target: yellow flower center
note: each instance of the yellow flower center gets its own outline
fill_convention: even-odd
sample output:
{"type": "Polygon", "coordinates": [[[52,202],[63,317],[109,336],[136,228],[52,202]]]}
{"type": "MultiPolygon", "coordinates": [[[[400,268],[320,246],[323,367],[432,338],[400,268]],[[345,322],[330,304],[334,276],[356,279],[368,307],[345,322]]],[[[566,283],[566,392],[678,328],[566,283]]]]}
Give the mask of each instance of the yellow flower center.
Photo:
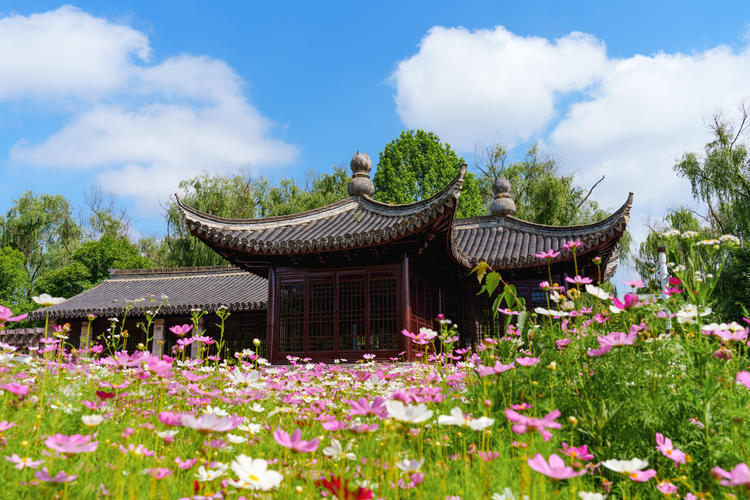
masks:
{"type": "Polygon", "coordinates": [[[576,458],[578,455],[579,454],[575,451],[571,451],[570,455],[572,459],[573,458],[576,458]]]}
{"type": "Polygon", "coordinates": [[[638,476],[636,472],[634,472],[630,474],[630,478],[633,480],[637,479],[638,476]]]}
{"type": "Polygon", "coordinates": [[[666,451],[667,455],[671,455],[673,451],[674,450],[669,449],[667,450],[666,451]]]}
{"type": "Polygon", "coordinates": [[[250,480],[255,482],[259,481],[259,478],[256,476],[252,474],[251,474],[248,476],[250,480]]]}

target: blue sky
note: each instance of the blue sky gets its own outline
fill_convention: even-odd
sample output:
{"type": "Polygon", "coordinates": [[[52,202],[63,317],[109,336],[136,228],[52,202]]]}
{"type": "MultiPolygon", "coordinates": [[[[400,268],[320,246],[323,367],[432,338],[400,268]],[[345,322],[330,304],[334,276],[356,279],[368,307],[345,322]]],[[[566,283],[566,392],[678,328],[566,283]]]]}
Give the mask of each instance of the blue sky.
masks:
{"type": "Polygon", "coordinates": [[[136,234],[162,234],[164,227],[158,202],[174,191],[178,180],[203,170],[229,174],[245,168],[274,180],[290,176],[302,181],[309,170],[326,171],[334,164],[347,163],[356,149],[374,156],[405,128],[433,129],[472,163],[475,148],[500,142],[513,148],[511,157],[520,158],[528,145],[538,141],[585,185],[605,174],[607,178],[594,195],[605,208],[617,208],[631,190],[637,194],[632,226],[637,236],[649,219],[657,218],[677,202],[690,203],[688,186],[672,174],[671,165],[687,149],[699,150],[710,137],[704,122],[717,110],[730,115],[740,100],[750,98],[750,54],[748,50],[748,3],[629,2],[619,7],[607,2],[419,2],[214,2],[80,2],[67,6],[52,2],[0,2],[0,116],[1,212],[25,190],[63,194],[80,208],[89,185],[96,182],[119,197],[130,212],[136,234]]]}

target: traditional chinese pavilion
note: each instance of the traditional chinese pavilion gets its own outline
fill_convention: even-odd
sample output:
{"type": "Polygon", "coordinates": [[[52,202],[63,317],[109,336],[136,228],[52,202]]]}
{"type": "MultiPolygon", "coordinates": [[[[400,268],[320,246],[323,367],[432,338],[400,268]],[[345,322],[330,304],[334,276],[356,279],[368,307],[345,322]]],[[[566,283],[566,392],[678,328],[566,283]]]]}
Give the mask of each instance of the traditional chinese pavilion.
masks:
{"type": "MultiPolygon", "coordinates": [[[[567,227],[550,227],[513,218],[515,207],[507,180],[497,180],[493,187],[496,197],[487,216],[459,219],[454,218],[466,169],[465,164],[450,184],[431,198],[410,205],[389,205],[373,199],[374,186],[370,178],[371,162],[367,154],[356,154],[351,163],[353,177],[348,188],[350,197],[327,206],[298,214],[258,219],[227,219],[200,212],[177,200],[190,232],[234,265],[219,267],[114,271],[108,280],[58,305],[34,311],[31,316],[42,320],[47,312],[54,323],[71,323],[70,344],[85,343],[87,332],[93,337],[107,331],[111,317],[121,317],[118,329],[128,331],[127,347],[132,350],[147,339],[138,326],[147,311],[159,310],[153,325],[152,353],[170,352],[175,340],[168,327],[189,322],[193,308],[210,312],[200,320],[208,335],[218,338],[216,309],[224,305],[231,314],[225,326],[225,357],[252,345],[253,337],[263,340],[262,353],[273,362],[285,362],[289,355],[317,360],[358,359],[366,352],[385,358],[411,352],[400,331],[434,326],[439,312],[456,322],[464,346],[483,336],[498,334],[499,323],[494,321],[488,296],[477,296],[478,283],[468,272],[483,260],[515,286],[530,307],[547,304],[544,293],[537,285],[547,278],[547,263],[534,255],[549,249],[560,250],[567,241],[580,240],[583,245],[576,253],[581,274],[597,279],[598,270],[591,260],[600,256],[603,281],[613,276],[618,260],[617,245],[627,225],[633,193],[615,213],[598,223],[567,227]],[[90,313],[98,317],[90,325],[85,316],[90,313]]],[[[552,263],[552,279],[563,284],[565,277],[575,274],[571,254],[564,250],[552,263]]]]}
{"type": "MultiPolygon", "coordinates": [[[[370,178],[371,162],[367,154],[356,153],[350,165],[354,175],[348,187],[350,197],[327,206],[298,214],[258,219],[225,219],[201,212],[177,201],[191,233],[239,268],[267,279],[266,324],[266,354],[272,361],[281,362],[288,356],[310,357],[316,360],[359,359],[364,352],[383,357],[396,356],[409,348],[400,332],[433,326],[439,312],[457,323],[463,344],[468,344],[481,335],[496,333],[488,298],[477,296],[478,284],[468,271],[484,260],[516,286],[519,294],[532,306],[546,304],[545,294],[537,285],[547,277],[547,265],[534,254],[551,249],[560,250],[567,241],[579,240],[584,244],[577,252],[580,273],[596,279],[598,270],[591,260],[600,256],[604,280],[613,275],[618,261],[617,246],[627,224],[632,201],[632,192],[619,210],[598,223],[568,227],[553,227],[530,223],[513,217],[515,207],[507,180],[497,180],[493,187],[496,197],[487,216],[456,220],[455,213],[467,165],[463,165],[453,182],[431,198],[409,205],[391,205],[373,200],[374,186],[370,178]]],[[[572,253],[564,252],[552,262],[552,279],[560,282],[573,273],[572,253]]]]}

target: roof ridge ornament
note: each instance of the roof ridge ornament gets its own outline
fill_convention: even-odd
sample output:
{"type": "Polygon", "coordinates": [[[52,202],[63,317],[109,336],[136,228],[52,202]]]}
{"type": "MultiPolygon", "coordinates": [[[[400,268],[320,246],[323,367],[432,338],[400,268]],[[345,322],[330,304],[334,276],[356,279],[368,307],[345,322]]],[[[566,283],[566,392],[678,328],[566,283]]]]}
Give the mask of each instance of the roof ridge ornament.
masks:
{"type": "Polygon", "coordinates": [[[490,206],[490,211],[491,215],[501,218],[514,215],[516,211],[516,206],[510,194],[510,183],[506,177],[496,177],[492,187],[495,197],[490,206]]]}
{"type": "Polygon", "coordinates": [[[353,177],[348,185],[348,194],[351,196],[361,196],[366,195],[371,197],[374,193],[374,184],[370,178],[370,172],[372,168],[372,163],[368,154],[357,151],[350,162],[350,167],[353,173],[353,177]]]}

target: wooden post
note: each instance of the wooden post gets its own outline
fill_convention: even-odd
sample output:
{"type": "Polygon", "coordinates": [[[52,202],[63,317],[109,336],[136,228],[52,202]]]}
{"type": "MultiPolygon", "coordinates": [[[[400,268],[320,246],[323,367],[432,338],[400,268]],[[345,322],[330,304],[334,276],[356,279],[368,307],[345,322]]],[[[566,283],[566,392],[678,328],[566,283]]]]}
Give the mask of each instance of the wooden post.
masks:
{"type": "MultiPolygon", "coordinates": [[[[190,357],[194,359],[198,358],[199,352],[199,342],[195,341],[190,345],[191,350],[190,353],[190,357]]],[[[194,332],[194,336],[202,336],[205,334],[204,329],[204,321],[205,315],[198,319],[198,331],[194,332]]]]}
{"type": "Polygon", "coordinates": [[[276,286],[275,271],[273,267],[269,267],[268,282],[267,307],[266,306],[267,315],[266,342],[265,356],[271,363],[276,361],[276,346],[278,336],[276,319],[277,315],[276,311],[277,307],[276,300],[276,286]]]}
{"type": "MultiPolygon", "coordinates": [[[[81,349],[88,348],[90,344],[90,340],[87,336],[88,325],[90,323],[87,321],[82,321],[80,326],[80,330],[79,347],[81,349]]],[[[88,333],[90,336],[91,332],[88,333]]]]}
{"type": "MultiPolygon", "coordinates": [[[[402,261],[402,307],[403,311],[402,320],[402,329],[411,330],[411,326],[410,322],[411,318],[410,292],[409,285],[409,260],[408,256],[405,252],[402,261]]],[[[399,336],[399,343],[404,346],[404,349],[408,360],[412,360],[411,342],[407,341],[406,337],[397,332],[399,336]]]]}
{"type": "Polygon", "coordinates": [[[153,330],[154,333],[152,342],[151,351],[152,355],[157,357],[161,357],[163,353],[164,343],[165,342],[164,333],[165,319],[163,318],[154,319],[153,330]]]}

